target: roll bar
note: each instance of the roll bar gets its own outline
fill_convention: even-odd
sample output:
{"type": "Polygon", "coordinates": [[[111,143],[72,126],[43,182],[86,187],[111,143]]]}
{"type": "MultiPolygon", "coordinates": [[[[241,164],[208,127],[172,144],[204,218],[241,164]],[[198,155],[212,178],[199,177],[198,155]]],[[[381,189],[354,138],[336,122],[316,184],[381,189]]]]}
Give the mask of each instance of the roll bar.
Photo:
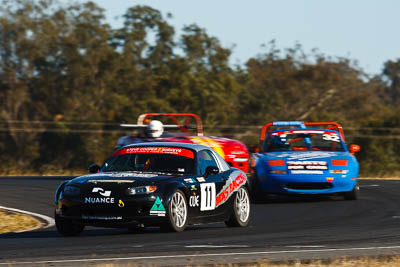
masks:
{"type": "Polygon", "coordinates": [[[313,122],[293,121],[280,121],[276,122],[271,122],[264,125],[261,131],[260,136],[260,145],[265,139],[266,134],[270,131],[272,127],[283,128],[285,127],[296,126],[300,128],[307,128],[307,126],[313,126],[311,127],[319,126],[323,126],[325,130],[326,129],[331,130],[337,130],[340,134],[344,142],[345,140],[344,134],[342,126],[338,123],[334,122],[313,122]]]}
{"type": "Polygon", "coordinates": [[[197,132],[197,136],[203,136],[203,127],[202,122],[199,116],[195,114],[191,113],[144,113],[139,116],[137,121],[137,125],[146,125],[149,121],[155,117],[168,117],[181,131],[185,133],[189,133],[187,128],[186,125],[190,125],[190,124],[194,118],[194,120],[196,124],[195,128],[197,132]],[[183,126],[176,117],[182,117],[186,118],[184,124],[183,122],[183,126]]]}

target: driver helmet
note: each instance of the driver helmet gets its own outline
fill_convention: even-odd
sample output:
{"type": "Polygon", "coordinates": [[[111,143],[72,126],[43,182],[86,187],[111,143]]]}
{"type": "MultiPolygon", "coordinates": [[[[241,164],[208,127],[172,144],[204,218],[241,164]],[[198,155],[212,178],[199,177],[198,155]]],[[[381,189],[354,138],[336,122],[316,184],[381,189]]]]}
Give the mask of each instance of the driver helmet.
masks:
{"type": "Polygon", "coordinates": [[[161,122],[157,120],[152,120],[147,126],[147,133],[149,137],[156,138],[160,137],[163,133],[164,129],[162,122],[161,122]]]}

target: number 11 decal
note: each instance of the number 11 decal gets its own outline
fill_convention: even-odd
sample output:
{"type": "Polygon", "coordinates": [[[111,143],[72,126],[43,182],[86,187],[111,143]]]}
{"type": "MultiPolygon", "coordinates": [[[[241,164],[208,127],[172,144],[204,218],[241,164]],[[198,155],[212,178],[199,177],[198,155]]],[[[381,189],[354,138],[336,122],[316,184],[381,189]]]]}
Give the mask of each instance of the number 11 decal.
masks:
{"type": "Polygon", "coordinates": [[[216,201],[216,196],[215,183],[202,183],[200,184],[201,196],[200,211],[213,210],[215,209],[216,201]]]}

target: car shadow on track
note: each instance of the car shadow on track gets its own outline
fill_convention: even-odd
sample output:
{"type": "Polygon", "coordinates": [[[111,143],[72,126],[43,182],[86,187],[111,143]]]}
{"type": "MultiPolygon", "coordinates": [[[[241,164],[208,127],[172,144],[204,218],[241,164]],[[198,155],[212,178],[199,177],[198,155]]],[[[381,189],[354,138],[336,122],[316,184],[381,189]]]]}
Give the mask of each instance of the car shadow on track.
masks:
{"type": "MultiPolygon", "coordinates": [[[[76,238],[80,236],[88,237],[95,236],[105,236],[128,235],[141,235],[164,234],[174,234],[174,232],[164,232],[158,227],[146,227],[143,229],[131,230],[124,228],[111,228],[91,227],[87,227],[79,236],[73,237],[64,237],[60,234],[59,234],[55,228],[43,229],[26,232],[18,233],[8,233],[0,235],[1,239],[30,239],[53,238],[76,238]]],[[[187,227],[183,233],[190,232],[195,232],[204,230],[215,231],[221,231],[221,229],[227,229],[224,223],[209,223],[211,224],[191,225],[187,226],[187,227]]]]}
{"type": "MultiPolygon", "coordinates": [[[[49,228],[51,229],[37,230],[20,233],[8,233],[0,235],[1,237],[5,239],[9,238],[10,239],[14,239],[18,238],[23,239],[28,238],[26,239],[39,238],[53,238],[62,237],[62,235],[58,233],[56,229],[54,228],[49,228]]],[[[82,236],[92,236],[113,235],[120,234],[124,232],[126,233],[129,232],[125,229],[102,228],[94,228],[92,229],[85,229],[83,233],[82,232],[82,236]]],[[[70,238],[75,238],[73,237],[67,237],[70,238]]]]}
{"type": "Polygon", "coordinates": [[[261,199],[252,199],[252,204],[272,204],[293,203],[301,203],[314,202],[335,201],[344,201],[343,196],[339,195],[293,195],[295,196],[289,195],[268,195],[268,196],[261,199]]]}

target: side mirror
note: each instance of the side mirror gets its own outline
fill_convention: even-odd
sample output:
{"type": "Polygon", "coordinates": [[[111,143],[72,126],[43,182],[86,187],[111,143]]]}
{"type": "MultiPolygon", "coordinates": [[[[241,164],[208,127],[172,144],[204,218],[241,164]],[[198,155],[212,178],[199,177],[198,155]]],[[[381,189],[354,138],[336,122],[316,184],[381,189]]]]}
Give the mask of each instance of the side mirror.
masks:
{"type": "Polygon", "coordinates": [[[351,144],[350,146],[350,150],[349,148],[351,154],[355,154],[353,153],[360,151],[360,146],[355,144],[351,144]]]}
{"type": "Polygon", "coordinates": [[[206,166],[205,175],[205,176],[212,175],[219,173],[219,171],[218,167],[212,166],[208,166],[207,168],[206,166]]]}
{"type": "Polygon", "coordinates": [[[89,173],[98,173],[100,170],[100,166],[96,164],[91,164],[88,168],[89,173]]]}

